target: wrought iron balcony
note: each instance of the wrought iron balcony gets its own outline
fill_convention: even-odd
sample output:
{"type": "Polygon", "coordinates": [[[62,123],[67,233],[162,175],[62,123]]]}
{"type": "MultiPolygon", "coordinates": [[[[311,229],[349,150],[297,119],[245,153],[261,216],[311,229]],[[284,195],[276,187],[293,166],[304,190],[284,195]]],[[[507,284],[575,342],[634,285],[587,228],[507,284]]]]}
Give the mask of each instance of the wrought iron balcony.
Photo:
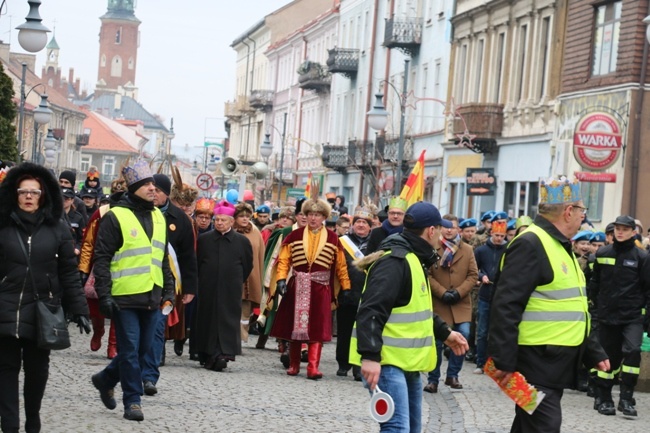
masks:
{"type": "Polygon", "coordinates": [[[338,171],[344,171],[349,165],[349,155],[348,146],[340,146],[325,144],[323,147],[322,157],[324,166],[338,171]]]}
{"type": "Polygon", "coordinates": [[[266,112],[270,110],[273,106],[274,94],[274,90],[252,90],[249,99],[249,104],[252,108],[266,112]]]}
{"type": "Polygon", "coordinates": [[[330,73],[340,73],[349,78],[355,77],[358,71],[359,55],[360,49],[352,49],[336,48],[328,50],[329,56],[326,63],[330,73]]]}
{"type": "Polygon", "coordinates": [[[351,163],[354,166],[361,169],[371,167],[374,163],[373,153],[374,154],[375,145],[372,141],[352,140],[348,144],[348,151],[351,163]]]}
{"type": "MultiPolygon", "coordinates": [[[[399,136],[390,135],[384,137],[383,150],[382,154],[384,161],[389,162],[397,162],[398,158],[399,148],[399,136]]],[[[402,156],[402,161],[410,161],[413,157],[413,144],[412,139],[409,135],[404,138],[404,144],[402,156]]]]}
{"type": "Polygon", "coordinates": [[[412,57],[417,54],[421,44],[423,23],[423,18],[392,18],[386,20],[384,43],[383,45],[389,49],[396,48],[408,55],[412,57]]]}
{"type": "Polygon", "coordinates": [[[52,134],[55,139],[60,140],[64,139],[66,134],[66,133],[65,129],[58,128],[54,128],[53,130],[52,128],[52,134]]]}
{"type": "Polygon", "coordinates": [[[89,144],[89,140],[90,134],[78,134],[76,137],[76,146],[85,146],[89,144]]]}
{"type": "Polygon", "coordinates": [[[224,107],[224,115],[230,119],[236,120],[239,119],[244,115],[248,114],[254,111],[250,105],[247,98],[243,96],[239,96],[233,101],[229,101],[225,102],[224,107]]]}
{"type": "Polygon", "coordinates": [[[461,136],[469,131],[469,137],[459,138],[459,145],[461,142],[465,146],[478,153],[489,153],[496,149],[496,139],[502,135],[504,117],[502,104],[488,103],[470,103],[457,107],[457,115],[454,120],[454,135],[461,136]]]}
{"type": "Polygon", "coordinates": [[[318,93],[328,91],[331,84],[331,77],[329,72],[325,70],[321,64],[316,62],[305,61],[298,70],[299,77],[298,80],[300,89],[313,90],[318,93]]]}

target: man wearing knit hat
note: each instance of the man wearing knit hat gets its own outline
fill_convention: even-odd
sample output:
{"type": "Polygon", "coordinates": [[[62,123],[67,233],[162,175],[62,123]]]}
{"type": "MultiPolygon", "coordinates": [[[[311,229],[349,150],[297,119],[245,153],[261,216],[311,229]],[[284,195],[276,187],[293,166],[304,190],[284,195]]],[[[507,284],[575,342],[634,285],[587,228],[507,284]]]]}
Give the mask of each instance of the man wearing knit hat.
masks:
{"type": "Polygon", "coordinates": [[[165,361],[165,337],[167,332],[169,339],[175,339],[174,350],[178,356],[182,355],[185,338],[185,305],[192,301],[196,293],[198,283],[195,244],[195,233],[191,219],[180,209],[170,201],[171,182],[165,174],[154,174],[155,191],[154,204],[162,213],[166,221],[168,245],[176,287],[175,307],[179,322],[169,327],[167,317],[159,311],[158,322],[153,343],[149,351],[142,359],[142,376],[145,394],[151,396],[158,392],[156,385],[160,376],[159,366],[164,365],[165,361]]]}
{"type": "MultiPolygon", "coordinates": [[[[69,188],[74,190],[75,186],[76,179],[76,175],[74,171],[67,170],[60,172],[59,179],[59,184],[64,188],[69,188]]],[[[74,204],[76,210],[80,213],[84,220],[85,225],[88,221],[88,220],[91,215],[88,215],[83,201],[78,197],[75,196],[73,204],[74,204]]]]}
{"type": "Polygon", "coordinates": [[[235,207],[225,200],[216,205],[214,212],[214,230],[200,236],[197,243],[197,253],[199,280],[196,326],[198,359],[207,370],[222,371],[227,365],[228,361],[235,361],[235,356],[241,352],[241,333],[242,289],[244,282],[249,276],[253,267],[253,250],[250,242],[245,236],[233,230],[235,207]]]}
{"type": "Polygon", "coordinates": [[[99,309],[103,315],[115,321],[117,341],[119,349],[118,354],[104,370],[92,376],[92,383],[99,391],[102,402],[109,409],[115,409],[114,387],[120,381],[123,394],[124,419],[142,421],[144,417],[141,406],[141,396],[143,392],[142,373],[139,359],[150,350],[158,320],[159,309],[164,305],[173,305],[174,283],[168,259],[167,242],[167,233],[164,216],[154,205],[155,192],[154,179],[146,161],[138,161],[132,166],[125,167],[122,174],[128,185],[128,190],[103,217],[99,226],[95,246],[94,265],[95,287],[99,300],[99,309]]]}

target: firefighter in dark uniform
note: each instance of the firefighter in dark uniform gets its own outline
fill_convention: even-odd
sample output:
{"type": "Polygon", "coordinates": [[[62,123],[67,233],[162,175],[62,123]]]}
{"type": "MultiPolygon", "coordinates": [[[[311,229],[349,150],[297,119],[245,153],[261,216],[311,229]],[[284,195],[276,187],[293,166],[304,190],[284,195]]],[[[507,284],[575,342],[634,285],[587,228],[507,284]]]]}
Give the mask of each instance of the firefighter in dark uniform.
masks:
{"type": "Polygon", "coordinates": [[[636,226],[634,218],[630,216],[620,216],[615,219],[614,243],[603,247],[597,251],[592,276],[588,288],[590,299],[593,303],[594,316],[598,323],[599,341],[607,353],[611,363],[611,369],[597,372],[596,385],[596,397],[594,407],[602,415],[615,415],[616,411],[611,393],[615,378],[618,374],[620,381],[620,397],[617,409],[627,416],[638,416],[634,405],[633,392],[639,375],[645,312],[650,291],[650,261],[646,252],[635,245],[636,226]]]}

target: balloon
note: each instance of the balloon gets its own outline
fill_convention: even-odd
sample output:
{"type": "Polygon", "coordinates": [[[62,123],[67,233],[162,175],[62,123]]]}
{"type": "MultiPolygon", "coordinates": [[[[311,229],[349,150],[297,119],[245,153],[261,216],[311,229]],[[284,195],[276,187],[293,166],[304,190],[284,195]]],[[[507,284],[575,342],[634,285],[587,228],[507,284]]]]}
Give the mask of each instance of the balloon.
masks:
{"type": "Polygon", "coordinates": [[[227,191],[226,195],[226,199],[229,203],[233,204],[237,204],[239,196],[239,195],[238,191],[234,189],[231,189],[227,191]]]}
{"type": "Polygon", "coordinates": [[[245,201],[255,200],[254,199],[254,195],[252,191],[247,189],[248,190],[244,190],[243,199],[245,201]]]}

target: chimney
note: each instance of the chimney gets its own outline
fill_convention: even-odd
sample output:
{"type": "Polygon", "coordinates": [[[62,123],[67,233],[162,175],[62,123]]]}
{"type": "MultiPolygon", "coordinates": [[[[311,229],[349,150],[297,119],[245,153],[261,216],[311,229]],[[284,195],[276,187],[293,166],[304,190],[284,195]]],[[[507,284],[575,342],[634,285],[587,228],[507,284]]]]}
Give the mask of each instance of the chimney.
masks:
{"type": "Polygon", "coordinates": [[[70,83],[74,83],[74,68],[69,68],[69,73],[68,82],[70,83]]]}
{"type": "Polygon", "coordinates": [[[75,91],[76,94],[79,95],[80,89],[80,80],[81,79],[77,78],[74,83],[73,87],[75,91]]]}
{"type": "Polygon", "coordinates": [[[115,93],[114,96],[114,110],[119,110],[121,109],[122,99],[122,95],[119,93],[115,93]]]}

